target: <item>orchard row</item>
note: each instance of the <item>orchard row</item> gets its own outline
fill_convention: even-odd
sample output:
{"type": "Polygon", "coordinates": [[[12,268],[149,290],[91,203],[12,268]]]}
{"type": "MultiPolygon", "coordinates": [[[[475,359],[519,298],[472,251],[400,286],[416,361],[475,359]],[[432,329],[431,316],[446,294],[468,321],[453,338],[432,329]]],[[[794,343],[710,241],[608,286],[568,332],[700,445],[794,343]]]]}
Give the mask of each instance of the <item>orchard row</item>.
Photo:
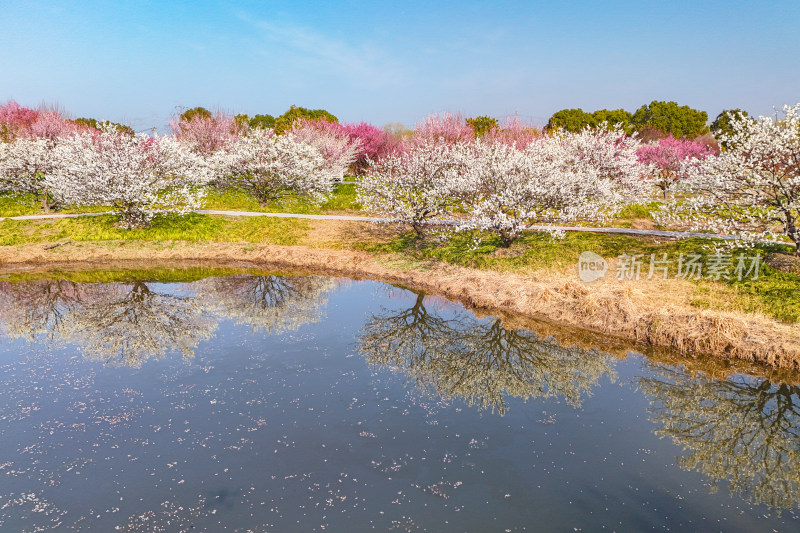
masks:
{"type": "Polygon", "coordinates": [[[104,205],[119,211],[123,227],[147,226],[154,215],[169,212],[183,213],[201,207],[207,186],[246,191],[263,205],[281,200],[288,194],[323,200],[347,171],[358,174],[358,198],[367,211],[412,226],[420,237],[431,223],[456,221],[455,228],[495,232],[507,246],[530,224],[549,225],[606,220],[625,205],[650,200],[657,189],[664,201],[656,216],[663,220],[695,228],[739,235],[745,243],[782,233],[794,243],[800,242],[800,104],[783,108],[783,117],[752,119],[740,113],[726,117],[726,132],[719,136],[723,150],[708,141],[665,137],[645,144],[621,124],[594,123],[575,131],[556,127],[542,131],[523,125],[516,117],[484,129],[458,115],[429,116],[409,134],[400,135],[366,124],[339,124],[334,117],[299,117],[278,131],[252,119],[190,110],[171,123],[171,135],[139,135],[117,124],[67,120],[53,110],[31,110],[10,102],[0,108],[0,190],[36,195],[45,211],[58,206],[104,205]]]}

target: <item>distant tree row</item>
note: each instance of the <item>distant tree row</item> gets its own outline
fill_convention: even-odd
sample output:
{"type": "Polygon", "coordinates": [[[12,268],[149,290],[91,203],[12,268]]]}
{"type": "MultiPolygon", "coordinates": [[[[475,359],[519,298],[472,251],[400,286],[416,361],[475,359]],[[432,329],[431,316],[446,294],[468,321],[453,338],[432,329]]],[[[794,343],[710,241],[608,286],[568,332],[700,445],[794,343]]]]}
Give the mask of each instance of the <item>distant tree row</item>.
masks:
{"type": "MultiPolygon", "coordinates": [[[[283,134],[290,130],[295,123],[305,120],[332,122],[338,122],[337,117],[323,109],[309,109],[293,105],[281,115],[277,117],[267,114],[257,114],[252,117],[246,114],[239,114],[234,117],[238,125],[251,128],[272,129],[278,134],[283,134]]],[[[187,110],[180,114],[179,119],[186,122],[190,122],[196,118],[213,119],[213,113],[204,107],[196,107],[187,110]]]]}
{"type": "Polygon", "coordinates": [[[595,128],[604,122],[610,127],[620,124],[627,133],[637,132],[643,140],[652,140],[668,136],[679,138],[691,138],[707,134],[709,131],[717,137],[730,133],[729,119],[747,117],[747,112],[738,109],[721,111],[710,127],[707,124],[709,116],[706,112],[679,105],[675,102],[653,101],[631,113],[623,109],[610,110],[604,109],[591,112],[586,112],[581,109],[565,109],[558,111],[551,116],[547,124],[546,129],[562,129],[572,132],[577,132],[585,128],[595,128]]]}

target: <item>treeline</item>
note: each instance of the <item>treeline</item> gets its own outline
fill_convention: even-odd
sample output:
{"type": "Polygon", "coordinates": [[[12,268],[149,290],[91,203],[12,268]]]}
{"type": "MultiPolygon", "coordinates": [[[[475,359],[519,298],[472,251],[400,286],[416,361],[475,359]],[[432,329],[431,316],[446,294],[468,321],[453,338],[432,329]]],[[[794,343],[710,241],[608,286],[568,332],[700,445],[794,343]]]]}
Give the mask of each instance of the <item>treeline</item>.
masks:
{"type": "Polygon", "coordinates": [[[671,101],[654,101],[642,106],[632,113],[623,109],[608,110],[604,109],[587,112],[580,108],[564,109],[552,114],[545,128],[551,130],[561,129],[572,132],[578,132],[585,128],[595,128],[604,123],[609,127],[620,125],[628,134],[637,133],[642,140],[649,141],[667,137],[682,138],[694,138],[711,133],[716,138],[731,134],[730,119],[747,117],[748,113],[739,109],[723,110],[709,126],[707,112],[699,110],[671,101]]]}

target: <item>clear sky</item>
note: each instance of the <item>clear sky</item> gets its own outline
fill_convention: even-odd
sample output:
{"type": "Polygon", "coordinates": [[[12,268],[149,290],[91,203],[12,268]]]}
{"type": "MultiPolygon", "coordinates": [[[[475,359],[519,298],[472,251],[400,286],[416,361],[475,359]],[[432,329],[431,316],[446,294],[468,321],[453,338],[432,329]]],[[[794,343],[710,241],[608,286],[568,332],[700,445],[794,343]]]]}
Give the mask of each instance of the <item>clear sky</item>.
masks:
{"type": "Polygon", "coordinates": [[[696,1],[474,1],[310,2],[48,1],[28,2],[0,0],[0,100],[14,99],[26,106],[55,102],[74,115],[125,122],[139,129],[164,125],[177,108],[200,106],[237,113],[278,115],[291,105],[328,109],[342,121],[399,122],[411,126],[430,112],[460,111],[467,116],[488,115],[501,118],[514,113],[541,126],[553,112],[563,108],[624,108],[631,111],[653,100],[669,100],[707,111],[712,120],[721,109],[742,108],[753,114],[771,114],[774,107],[800,101],[800,0],[696,1]]]}

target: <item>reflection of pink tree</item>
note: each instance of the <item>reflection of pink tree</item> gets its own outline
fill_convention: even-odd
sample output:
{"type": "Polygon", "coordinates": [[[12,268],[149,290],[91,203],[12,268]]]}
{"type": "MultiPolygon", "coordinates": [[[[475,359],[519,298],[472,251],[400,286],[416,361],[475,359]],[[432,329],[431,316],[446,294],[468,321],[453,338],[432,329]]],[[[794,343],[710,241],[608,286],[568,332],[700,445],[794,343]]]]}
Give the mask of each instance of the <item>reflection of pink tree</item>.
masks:
{"type": "Polygon", "coordinates": [[[702,143],[686,139],[676,139],[672,137],[666,137],[661,139],[655,144],[642,145],[637,151],[637,156],[640,162],[651,167],[655,180],[655,184],[663,193],[664,199],[667,199],[668,192],[677,183],[687,177],[691,168],[695,167],[704,159],[714,153],[710,147],[702,143]]]}

